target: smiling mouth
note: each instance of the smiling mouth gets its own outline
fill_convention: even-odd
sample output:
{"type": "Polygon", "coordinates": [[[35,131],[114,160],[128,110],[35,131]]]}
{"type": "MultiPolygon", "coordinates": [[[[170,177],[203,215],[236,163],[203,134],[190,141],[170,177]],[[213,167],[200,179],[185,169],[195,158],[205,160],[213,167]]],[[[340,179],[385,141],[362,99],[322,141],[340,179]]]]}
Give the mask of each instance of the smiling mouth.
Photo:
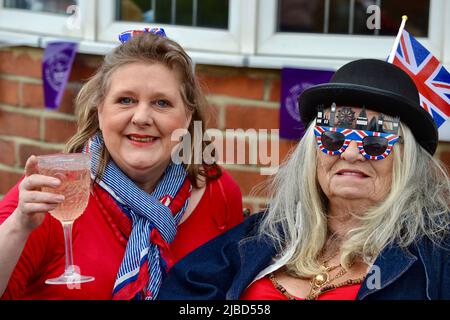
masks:
{"type": "Polygon", "coordinates": [[[337,175],[342,176],[351,176],[364,178],[368,177],[367,175],[361,172],[349,171],[341,171],[343,172],[338,172],[337,175]]]}
{"type": "Polygon", "coordinates": [[[127,135],[127,138],[132,141],[144,143],[147,143],[155,141],[158,138],[156,137],[139,137],[127,135]]]}

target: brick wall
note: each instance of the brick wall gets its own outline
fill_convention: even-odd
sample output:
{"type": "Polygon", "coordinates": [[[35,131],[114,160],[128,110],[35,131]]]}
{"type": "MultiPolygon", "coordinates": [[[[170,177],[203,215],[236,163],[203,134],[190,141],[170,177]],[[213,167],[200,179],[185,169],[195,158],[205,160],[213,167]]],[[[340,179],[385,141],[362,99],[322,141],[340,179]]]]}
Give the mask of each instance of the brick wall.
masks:
{"type": "MultiPolygon", "coordinates": [[[[41,73],[41,59],[44,52],[40,49],[21,47],[0,50],[0,198],[15,184],[22,174],[25,161],[32,154],[42,154],[58,152],[63,148],[65,142],[74,132],[76,126],[72,101],[82,84],[94,71],[103,57],[80,54],[76,57],[70,79],[64,95],[62,104],[58,110],[52,111],[44,109],[41,73]]],[[[215,127],[223,131],[228,128],[254,129],[276,129],[279,125],[278,113],[280,93],[280,70],[270,70],[209,66],[197,65],[197,72],[215,112],[215,119],[211,127],[215,127]]],[[[260,174],[260,165],[242,164],[226,164],[225,167],[240,185],[244,198],[244,205],[254,211],[263,206],[265,201],[264,192],[259,193],[251,192],[254,186],[264,182],[269,177],[260,174]]],[[[450,169],[450,143],[440,143],[436,156],[443,160],[450,169]]],[[[281,162],[295,143],[286,140],[279,140],[279,158],[281,162]]],[[[250,152],[249,148],[245,151],[250,152]]]]}

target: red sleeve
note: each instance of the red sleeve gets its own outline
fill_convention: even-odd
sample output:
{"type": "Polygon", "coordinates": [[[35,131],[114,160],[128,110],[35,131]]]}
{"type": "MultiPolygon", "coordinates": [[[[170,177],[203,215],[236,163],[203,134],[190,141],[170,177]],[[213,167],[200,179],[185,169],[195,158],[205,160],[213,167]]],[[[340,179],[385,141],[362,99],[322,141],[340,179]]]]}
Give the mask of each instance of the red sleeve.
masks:
{"type": "Polygon", "coordinates": [[[222,175],[219,179],[219,187],[221,188],[221,192],[225,200],[226,207],[227,213],[227,218],[228,222],[227,225],[227,229],[230,229],[243,221],[243,211],[242,194],[240,189],[238,185],[228,173],[225,169],[222,168],[222,175]]]}
{"type": "MultiPolygon", "coordinates": [[[[43,223],[35,230],[30,234],[21,256],[12,274],[7,287],[3,295],[0,299],[20,299],[27,287],[30,279],[38,273],[38,269],[45,255],[46,249],[49,245],[49,237],[51,224],[49,215],[48,214],[43,223]]],[[[0,203],[0,225],[10,216],[17,207],[19,192],[18,188],[20,180],[5,196],[0,203]]]]}
{"type": "Polygon", "coordinates": [[[0,202],[0,225],[8,218],[17,207],[19,192],[18,188],[20,183],[23,179],[22,177],[17,184],[6,194],[0,202]]]}

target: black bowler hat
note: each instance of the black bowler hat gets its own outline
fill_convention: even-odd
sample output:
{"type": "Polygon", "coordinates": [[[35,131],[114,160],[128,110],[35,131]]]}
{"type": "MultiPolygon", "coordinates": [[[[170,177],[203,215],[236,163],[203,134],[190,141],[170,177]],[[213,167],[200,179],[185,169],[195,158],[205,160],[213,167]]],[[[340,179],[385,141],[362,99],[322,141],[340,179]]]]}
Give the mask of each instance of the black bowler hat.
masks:
{"type": "Polygon", "coordinates": [[[299,110],[302,121],[307,125],[317,116],[317,105],[331,106],[334,101],[337,105],[358,106],[364,106],[368,109],[374,110],[392,116],[399,116],[401,121],[409,127],[418,143],[433,155],[436,149],[438,141],[438,132],[437,127],[431,115],[421,107],[417,88],[408,74],[398,67],[390,63],[374,59],[360,59],[346,64],[336,71],[329,83],[313,86],[305,90],[299,97],[299,110]]]}

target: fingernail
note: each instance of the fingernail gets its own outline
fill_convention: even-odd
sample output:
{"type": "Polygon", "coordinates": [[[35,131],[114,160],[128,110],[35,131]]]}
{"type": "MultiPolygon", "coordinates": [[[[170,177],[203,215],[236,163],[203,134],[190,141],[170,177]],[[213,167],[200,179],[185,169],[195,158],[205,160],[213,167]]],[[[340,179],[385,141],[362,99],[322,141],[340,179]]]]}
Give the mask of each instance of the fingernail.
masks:
{"type": "Polygon", "coordinates": [[[58,179],[52,179],[52,184],[57,185],[58,185],[62,182],[58,179]]]}
{"type": "Polygon", "coordinates": [[[65,198],[63,195],[59,195],[56,197],[57,201],[62,202],[66,199],[65,198]]]}

